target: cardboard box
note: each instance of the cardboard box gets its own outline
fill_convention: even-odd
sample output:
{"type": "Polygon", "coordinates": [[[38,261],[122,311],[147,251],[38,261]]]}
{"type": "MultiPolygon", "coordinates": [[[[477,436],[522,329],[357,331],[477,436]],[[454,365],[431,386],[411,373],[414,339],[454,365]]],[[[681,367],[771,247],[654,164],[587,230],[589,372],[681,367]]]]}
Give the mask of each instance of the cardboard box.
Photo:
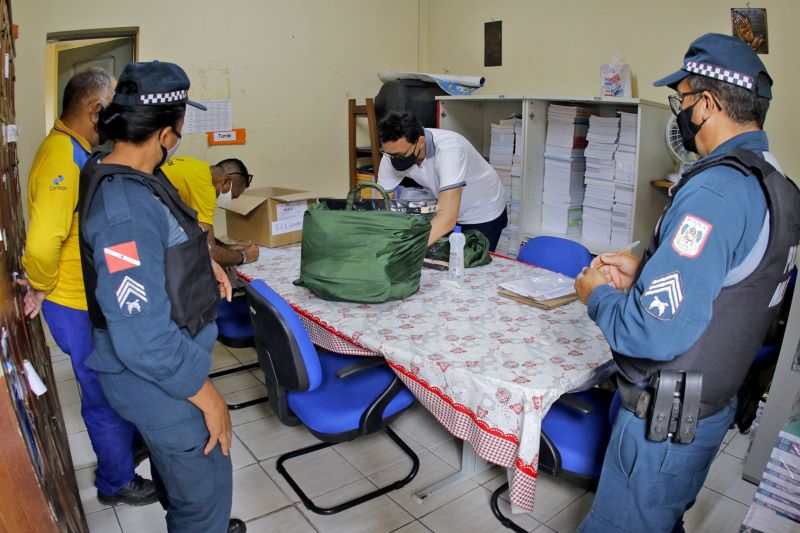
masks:
{"type": "Polygon", "coordinates": [[[301,241],[303,216],[307,208],[318,196],[314,193],[292,189],[276,187],[264,187],[255,189],[248,189],[238,198],[234,199],[226,210],[227,235],[234,239],[253,242],[266,247],[277,247],[301,241]]]}

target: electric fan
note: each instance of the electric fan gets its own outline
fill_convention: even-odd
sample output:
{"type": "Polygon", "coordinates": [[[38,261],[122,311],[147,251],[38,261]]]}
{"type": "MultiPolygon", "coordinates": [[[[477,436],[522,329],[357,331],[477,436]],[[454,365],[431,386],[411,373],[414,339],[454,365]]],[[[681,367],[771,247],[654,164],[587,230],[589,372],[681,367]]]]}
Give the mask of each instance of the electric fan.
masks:
{"type": "Polygon", "coordinates": [[[665,138],[668,150],[679,166],[678,171],[670,173],[666,179],[674,183],[680,179],[681,174],[685,172],[699,157],[697,154],[689,151],[683,146],[681,134],[674,115],[670,115],[666,125],[665,138]]]}

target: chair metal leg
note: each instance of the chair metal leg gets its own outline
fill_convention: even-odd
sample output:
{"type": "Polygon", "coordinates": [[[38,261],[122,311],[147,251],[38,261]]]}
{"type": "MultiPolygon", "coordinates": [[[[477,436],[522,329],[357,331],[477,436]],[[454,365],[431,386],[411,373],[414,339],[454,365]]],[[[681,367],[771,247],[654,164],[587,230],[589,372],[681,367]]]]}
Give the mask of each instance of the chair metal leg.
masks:
{"type": "Polygon", "coordinates": [[[282,475],[297,494],[307,509],[318,514],[327,515],[335,514],[405,486],[416,476],[419,468],[419,459],[412,449],[387,426],[384,431],[405,453],[412,461],[412,469],[405,477],[389,485],[335,506],[326,508],[316,506],[289,474],[284,466],[285,462],[290,459],[309,454],[332,446],[336,443],[329,443],[325,442],[287,453],[279,457],[276,464],[277,471],[282,475]]]}
{"type": "MultiPolygon", "coordinates": [[[[212,379],[236,373],[242,371],[246,371],[259,368],[258,362],[249,364],[223,370],[213,372],[208,375],[208,379],[212,379]]],[[[229,410],[237,410],[254,405],[267,402],[269,397],[266,394],[265,396],[234,404],[227,404],[229,410]]]]}
{"type": "Polygon", "coordinates": [[[502,514],[499,508],[499,498],[501,494],[509,489],[509,484],[506,482],[495,490],[492,495],[490,505],[494,515],[503,526],[516,532],[521,533],[527,533],[527,530],[523,528],[502,514]]]}

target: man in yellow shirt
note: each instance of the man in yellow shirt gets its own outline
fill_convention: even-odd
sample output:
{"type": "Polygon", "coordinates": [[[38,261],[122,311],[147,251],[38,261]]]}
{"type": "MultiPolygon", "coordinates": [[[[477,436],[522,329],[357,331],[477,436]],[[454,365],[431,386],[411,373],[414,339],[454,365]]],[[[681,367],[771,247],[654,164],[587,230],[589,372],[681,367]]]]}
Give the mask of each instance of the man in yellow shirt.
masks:
{"type": "Polygon", "coordinates": [[[90,69],[73,76],[64,90],[62,115],[38,150],[30,171],[28,187],[29,224],[24,255],[22,261],[30,288],[25,299],[25,313],[32,318],[41,310],[57,345],[71,357],[72,366],[81,392],[81,413],[97,458],[96,481],[98,499],[109,506],[119,504],[144,505],[157,501],[154,483],[134,473],[134,441],[137,434],[133,425],[120,417],[109,405],[94,371],[85,365],[84,361],[94,349],[91,324],[88,317],[79,249],[77,204],[78,200],[80,170],[91,154],[91,146],[103,143],[97,130],[100,110],[110,103],[115,85],[114,78],[101,69],[90,69]]]}
{"type": "Polygon", "coordinates": [[[176,188],[184,202],[198,212],[198,221],[201,227],[208,232],[208,240],[213,260],[223,266],[236,266],[255,261],[258,257],[258,247],[254,243],[226,245],[215,239],[213,227],[214,207],[228,207],[232,198],[238,198],[250,184],[252,176],[240,159],[224,159],[215,165],[190,157],[181,156],[171,158],[160,168],[176,188]]]}

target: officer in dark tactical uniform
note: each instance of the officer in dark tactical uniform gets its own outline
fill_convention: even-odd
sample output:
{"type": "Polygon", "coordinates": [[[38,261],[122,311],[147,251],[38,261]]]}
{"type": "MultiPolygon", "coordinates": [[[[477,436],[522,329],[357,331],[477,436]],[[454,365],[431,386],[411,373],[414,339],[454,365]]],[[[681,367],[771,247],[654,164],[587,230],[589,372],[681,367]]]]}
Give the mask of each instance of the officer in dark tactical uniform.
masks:
{"type": "Polygon", "coordinates": [[[95,370],[109,402],[122,417],[135,425],[150,448],[153,477],[161,501],[166,510],[169,532],[244,532],[244,522],[230,519],[232,488],[232,470],[230,458],[231,423],[225,401],[207,378],[217,329],[213,320],[220,292],[230,298],[230,286],[220,267],[211,263],[206,236],[197,223],[196,213],[185,205],[159,168],[178,146],[186,104],[203,107],[188,100],[189,79],[178,65],[156,62],[128,64],[120,76],[112,102],[100,115],[100,127],[115,144],[112,153],[95,155],[85,165],[81,174],[79,208],[81,257],[90,318],[94,327],[95,348],[86,364],[95,370]]]}
{"type": "Polygon", "coordinates": [[[575,288],[608,341],[620,372],[618,382],[622,407],[615,421],[593,507],[579,530],[586,532],[681,531],[684,511],[694,502],[736,410],[736,394],[783,297],[800,242],[800,195],[796,186],[780,172],[776,159],[768,152],[767,136],[762,129],[771,96],[772,81],[760,59],[746,43],[726,35],[706,34],[691,44],[680,70],[654,83],[677,91],[669,99],[686,148],[702,156],[671,190],[671,201],[657,224],[649,247],[641,261],[633,255],[602,254],[576,280],[575,288]]]}

